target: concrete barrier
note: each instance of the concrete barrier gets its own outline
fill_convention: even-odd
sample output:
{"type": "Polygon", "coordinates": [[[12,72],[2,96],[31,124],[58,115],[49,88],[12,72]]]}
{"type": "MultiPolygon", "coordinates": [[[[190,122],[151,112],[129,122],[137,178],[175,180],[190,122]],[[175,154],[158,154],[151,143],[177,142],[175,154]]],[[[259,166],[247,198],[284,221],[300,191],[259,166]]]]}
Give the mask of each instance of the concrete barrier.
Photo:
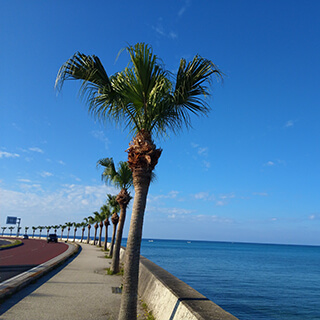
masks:
{"type": "Polygon", "coordinates": [[[139,281],[138,293],[140,297],[147,305],[152,312],[156,320],[237,320],[237,318],[224,310],[207,298],[185,283],[151,261],[141,256],[140,260],[139,281]]]}

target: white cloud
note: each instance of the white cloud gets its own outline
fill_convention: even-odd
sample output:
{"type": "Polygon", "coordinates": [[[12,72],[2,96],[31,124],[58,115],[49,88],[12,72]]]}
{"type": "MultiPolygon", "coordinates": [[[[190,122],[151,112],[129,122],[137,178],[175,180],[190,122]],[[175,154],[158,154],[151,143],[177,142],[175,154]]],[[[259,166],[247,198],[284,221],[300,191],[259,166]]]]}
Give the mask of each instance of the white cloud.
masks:
{"type": "Polygon", "coordinates": [[[33,147],[28,149],[30,150],[29,151],[40,153],[44,153],[45,152],[41,149],[37,147],[33,147]]]}
{"type": "Polygon", "coordinates": [[[16,180],[20,182],[31,183],[31,180],[27,179],[18,179],[16,180]]]}
{"type": "Polygon", "coordinates": [[[53,176],[53,174],[49,172],[45,171],[41,172],[40,175],[44,178],[48,177],[53,176]]]}
{"type": "Polygon", "coordinates": [[[105,135],[103,131],[101,131],[95,130],[91,132],[92,136],[97,139],[101,141],[105,144],[105,148],[108,149],[109,147],[110,141],[105,135]]]}
{"type": "Polygon", "coordinates": [[[199,192],[195,194],[194,193],[193,197],[198,200],[212,200],[215,198],[207,192],[199,192]]]}
{"type": "Polygon", "coordinates": [[[268,196],[268,193],[264,192],[254,192],[253,195],[264,196],[268,196]]]}
{"type": "Polygon", "coordinates": [[[207,156],[208,154],[208,147],[199,147],[198,150],[198,154],[201,155],[207,156]]]}
{"type": "Polygon", "coordinates": [[[281,165],[285,166],[286,165],[286,161],[278,159],[274,161],[269,161],[264,164],[264,166],[270,166],[281,165]]]}
{"type": "Polygon", "coordinates": [[[183,3],[185,4],[179,9],[178,14],[179,17],[183,17],[182,16],[190,5],[191,5],[191,0],[187,0],[183,3]]]}
{"type": "Polygon", "coordinates": [[[148,202],[155,202],[162,199],[173,199],[177,198],[177,197],[179,193],[178,191],[173,190],[166,194],[157,195],[155,196],[150,194],[149,196],[148,194],[148,202]]]}
{"type": "Polygon", "coordinates": [[[296,121],[292,120],[290,120],[286,122],[284,126],[286,128],[293,127],[296,121]]]}
{"type": "Polygon", "coordinates": [[[266,166],[273,166],[276,164],[272,161],[268,161],[265,165],[266,166]]]}
{"type": "Polygon", "coordinates": [[[208,154],[209,148],[207,147],[200,146],[200,145],[195,143],[191,143],[192,148],[196,149],[196,150],[198,154],[198,155],[202,156],[206,156],[204,157],[208,156],[208,154]]]}
{"type": "Polygon", "coordinates": [[[173,40],[177,38],[178,37],[177,33],[173,31],[167,32],[164,27],[163,24],[163,18],[159,17],[156,26],[152,26],[152,29],[159,35],[163,37],[169,38],[173,40]]]}
{"type": "Polygon", "coordinates": [[[98,210],[105,202],[107,193],[115,194],[118,192],[115,188],[102,185],[96,185],[90,186],[73,184],[71,185],[65,185],[53,192],[36,189],[41,185],[32,185],[33,188],[22,188],[22,191],[10,190],[0,188],[1,199],[0,206],[0,211],[4,212],[8,215],[14,215],[23,217],[24,223],[29,224],[33,223],[38,225],[42,223],[55,224],[63,223],[67,221],[82,221],[83,218],[88,216],[94,211],[98,210]]]}
{"type": "Polygon", "coordinates": [[[204,169],[209,169],[211,167],[211,163],[208,161],[205,160],[202,162],[204,167],[206,168],[204,169]]]}
{"type": "Polygon", "coordinates": [[[195,149],[199,157],[202,158],[202,166],[207,170],[211,167],[211,163],[207,160],[209,149],[208,147],[204,147],[192,142],[191,145],[191,147],[195,149]]]}
{"type": "Polygon", "coordinates": [[[178,36],[176,33],[171,31],[170,33],[169,31],[169,37],[172,39],[176,39],[178,36]]]}
{"type": "Polygon", "coordinates": [[[20,157],[20,155],[15,153],[11,153],[3,151],[0,151],[0,158],[13,158],[20,157]]]}

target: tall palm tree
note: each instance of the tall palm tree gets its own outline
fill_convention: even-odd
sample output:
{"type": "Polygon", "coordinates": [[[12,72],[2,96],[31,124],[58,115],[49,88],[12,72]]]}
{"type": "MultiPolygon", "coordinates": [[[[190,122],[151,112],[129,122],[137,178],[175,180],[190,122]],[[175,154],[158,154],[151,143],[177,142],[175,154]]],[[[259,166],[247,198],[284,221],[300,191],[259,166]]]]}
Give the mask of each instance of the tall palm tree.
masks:
{"type": "Polygon", "coordinates": [[[8,228],[10,231],[10,236],[12,236],[12,232],[15,227],[11,226],[8,228]]]}
{"type": "Polygon", "coordinates": [[[76,235],[77,229],[81,227],[81,224],[79,223],[74,223],[76,222],[73,223],[74,229],[74,235],[73,242],[75,242],[76,235]]]}
{"type": "Polygon", "coordinates": [[[56,234],[58,229],[60,228],[60,225],[55,225],[51,227],[54,229],[54,233],[56,234]]]}
{"type": "Polygon", "coordinates": [[[112,211],[111,222],[112,220],[113,226],[113,231],[110,246],[109,256],[112,257],[113,255],[114,245],[116,233],[116,231],[119,220],[118,212],[120,211],[120,207],[119,204],[116,199],[116,196],[113,196],[109,194],[107,194],[107,198],[108,198],[107,202],[110,207],[111,207],[112,211]]]}
{"type": "Polygon", "coordinates": [[[93,211],[94,217],[94,222],[95,222],[94,226],[95,230],[94,237],[93,245],[97,244],[96,243],[97,230],[99,226],[98,223],[98,221],[96,219],[96,215],[99,214],[96,210],[94,213],[93,211]]]}
{"type": "Polygon", "coordinates": [[[38,227],[32,226],[33,233],[32,238],[34,238],[34,236],[35,232],[38,227]]]}
{"type": "Polygon", "coordinates": [[[129,167],[127,162],[119,162],[117,171],[112,158],[106,158],[98,160],[97,165],[103,166],[105,168],[102,174],[102,179],[107,183],[113,184],[116,188],[117,187],[121,189],[115,200],[119,203],[120,209],[120,213],[118,229],[116,236],[114,251],[112,257],[112,262],[110,270],[114,273],[118,273],[120,270],[119,261],[120,263],[120,253],[122,237],[123,229],[125,221],[126,215],[126,210],[129,203],[132,198],[128,190],[132,185],[133,181],[132,176],[132,172],[129,167]]]}
{"type": "Polygon", "coordinates": [[[68,223],[65,223],[65,225],[67,228],[67,242],[69,240],[69,236],[70,230],[73,225],[74,224],[70,222],[66,222],[68,223]]]}
{"type": "Polygon", "coordinates": [[[88,226],[88,231],[87,244],[91,243],[90,242],[90,232],[91,226],[94,222],[94,218],[92,216],[88,216],[90,217],[84,218],[84,219],[88,226]]]}
{"type": "Polygon", "coordinates": [[[4,233],[4,229],[5,230],[8,228],[6,227],[1,227],[2,231],[2,237],[4,233]]]}
{"type": "Polygon", "coordinates": [[[98,245],[99,247],[103,246],[101,244],[102,235],[102,231],[104,223],[103,223],[105,219],[105,216],[104,211],[99,212],[95,212],[95,220],[98,224],[100,228],[99,230],[98,245]]]}
{"type": "Polygon", "coordinates": [[[40,240],[41,238],[41,234],[43,229],[45,229],[45,227],[43,226],[39,226],[36,228],[38,228],[40,232],[39,237],[40,240]]]}
{"type": "Polygon", "coordinates": [[[109,218],[112,214],[108,205],[103,205],[100,209],[104,214],[105,218],[104,223],[103,221],[105,228],[105,236],[104,247],[104,251],[107,251],[108,232],[108,226],[110,225],[109,218]]]}
{"type": "Polygon", "coordinates": [[[149,45],[142,43],[137,44],[126,48],[130,58],[129,64],[124,70],[109,77],[106,72],[99,58],[94,55],[90,56],[77,52],[61,66],[56,79],[56,88],[61,89],[65,80],[76,79],[82,82],[80,92],[86,100],[90,111],[95,116],[103,120],[110,120],[121,124],[130,129],[134,137],[127,150],[129,167],[132,171],[135,194],[126,251],[126,265],[124,275],[124,284],[120,309],[119,320],[129,320],[137,313],[137,293],[139,270],[139,262],[143,221],[151,175],[163,150],[157,148],[153,140],[153,136],[167,136],[169,131],[175,133],[184,127],[191,127],[191,115],[207,115],[210,109],[208,105],[203,98],[209,95],[207,84],[213,74],[222,79],[222,74],[212,62],[197,55],[189,62],[182,58],[175,79],[163,68],[149,45]]]}
{"type": "Polygon", "coordinates": [[[81,239],[80,242],[82,243],[84,237],[84,233],[86,228],[88,224],[86,222],[82,222],[81,221],[80,226],[82,229],[81,239]]]}
{"type": "Polygon", "coordinates": [[[45,227],[47,230],[47,237],[48,237],[50,229],[53,228],[51,226],[47,226],[45,227]]]}
{"type": "Polygon", "coordinates": [[[25,233],[27,236],[27,231],[29,228],[30,227],[25,227],[25,233]]]}
{"type": "Polygon", "coordinates": [[[61,235],[60,239],[62,242],[63,234],[63,233],[65,229],[67,226],[65,225],[60,225],[61,229],[61,235]]]}
{"type": "Polygon", "coordinates": [[[0,227],[2,228],[2,237],[4,235],[4,231],[8,228],[4,226],[0,227]]]}

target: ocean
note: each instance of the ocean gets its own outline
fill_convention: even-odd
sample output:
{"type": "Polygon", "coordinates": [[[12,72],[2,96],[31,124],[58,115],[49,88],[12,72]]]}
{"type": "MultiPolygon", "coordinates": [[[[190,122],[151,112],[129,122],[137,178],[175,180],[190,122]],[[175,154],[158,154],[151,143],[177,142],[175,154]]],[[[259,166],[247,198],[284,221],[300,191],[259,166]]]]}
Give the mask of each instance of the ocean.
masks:
{"type": "Polygon", "coordinates": [[[237,243],[219,242],[143,239],[141,249],[141,254],[171,273],[241,320],[320,320],[320,247],[314,246],[305,246],[237,243]]]}
{"type": "MultiPolygon", "coordinates": [[[[241,320],[320,320],[320,246],[308,246],[242,243],[174,240],[142,239],[141,254],[191,286],[215,303],[241,320]]],[[[126,246],[125,237],[121,245],[126,246]]],[[[73,239],[71,232],[69,239],[73,239]]],[[[79,235],[75,238],[80,239],[79,235]]]]}

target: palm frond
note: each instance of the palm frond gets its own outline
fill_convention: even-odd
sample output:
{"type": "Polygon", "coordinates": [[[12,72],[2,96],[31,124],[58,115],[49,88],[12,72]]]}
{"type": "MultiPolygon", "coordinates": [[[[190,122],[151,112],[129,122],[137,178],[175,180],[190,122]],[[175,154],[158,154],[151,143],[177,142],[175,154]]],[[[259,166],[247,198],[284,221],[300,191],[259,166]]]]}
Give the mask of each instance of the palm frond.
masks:
{"type": "Polygon", "coordinates": [[[166,136],[169,130],[176,133],[184,127],[191,128],[191,115],[207,115],[210,109],[205,99],[210,93],[208,88],[213,75],[222,80],[223,75],[217,66],[210,61],[197,55],[188,63],[185,59],[181,59],[175,81],[171,81],[169,74],[164,68],[158,58],[153,52],[150,45],[143,43],[138,43],[133,46],[129,46],[125,49],[129,55],[130,61],[128,65],[124,70],[109,77],[106,72],[99,58],[94,55],[90,56],[77,52],[60,68],[56,80],[56,87],[59,91],[66,80],[81,80],[80,94],[85,100],[88,106],[89,112],[99,119],[104,120],[110,120],[127,128],[133,133],[143,130],[153,134],[166,136]]]}

